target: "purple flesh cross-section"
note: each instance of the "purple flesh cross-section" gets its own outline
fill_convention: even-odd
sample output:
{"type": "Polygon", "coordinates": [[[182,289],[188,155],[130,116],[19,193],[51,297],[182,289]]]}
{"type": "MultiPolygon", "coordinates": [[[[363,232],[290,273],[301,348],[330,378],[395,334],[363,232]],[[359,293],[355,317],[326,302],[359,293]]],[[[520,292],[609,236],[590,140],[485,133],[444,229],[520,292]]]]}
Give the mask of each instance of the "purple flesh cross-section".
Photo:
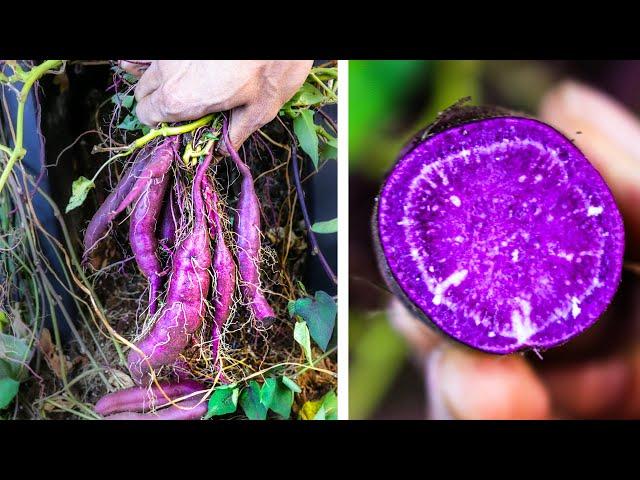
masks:
{"type": "Polygon", "coordinates": [[[450,128],[426,138],[399,159],[383,185],[376,208],[374,228],[385,272],[392,287],[418,313],[454,339],[482,351],[503,354],[529,349],[543,350],[564,343],[592,325],[608,306],[620,282],[624,244],[623,221],[610,191],[601,176],[580,151],[562,134],[544,123],[524,117],[507,116],[474,121],[450,128]]]}

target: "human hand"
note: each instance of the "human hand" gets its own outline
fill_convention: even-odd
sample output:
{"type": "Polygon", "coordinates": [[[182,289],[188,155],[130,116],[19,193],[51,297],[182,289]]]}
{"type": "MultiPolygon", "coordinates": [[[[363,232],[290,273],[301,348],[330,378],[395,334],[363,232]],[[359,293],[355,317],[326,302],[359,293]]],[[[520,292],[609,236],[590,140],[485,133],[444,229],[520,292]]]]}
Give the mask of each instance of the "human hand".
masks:
{"type": "MultiPolygon", "coordinates": [[[[523,355],[498,356],[479,352],[449,341],[411,315],[398,300],[394,299],[388,309],[392,323],[408,341],[425,372],[430,418],[491,419],[608,418],[631,418],[640,416],[640,345],[637,340],[637,325],[640,319],[640,302],[633,303],[632,308],[616,308],[612,305],[601,320],[588,331],[566,345],[545,353],[545,359],[528,362],[523,355]],[[582,350],[581,359],[559,363],[552,360],[557,354],[574,353],[576,349],[582,350]],[[612,346],[604,354],[594,355],[604,342],[612,346]],[[609,341],[612,330],[623,331],[616,341],[609,341]],[[630,325],[633,336],[622,330],[630,325]]],[[[627,237],[627,258],[638,258],[640,241],[640,159],[640,122],[629,112],[609,97],[586,86],[568,82],[555,88],[544,97],[538,117],[570,136],[602,175],[611,189],[624,218],[627,237]]],[[[628,286],[631,290],[631,298],[639,293],[637,283],[628,286]]]]}
{"type": "MultiPolygon", "coordinates": [[[[210,113],[231,110],[229,134],[233,145],[237,150],[251,134],[274,118],[280,109],[302,86],[312,66],[312,60],[153,60],[145,71],[145,61],[121,61],[120,66],[126,71],[141,78],[135,88],[135,97],[137,101],[136,114],[141,122],[153,127],[161,122],[174,122],[197,119],[210,113]]],[[[219,148],[226,155],[222,143],[219,148]]]]}

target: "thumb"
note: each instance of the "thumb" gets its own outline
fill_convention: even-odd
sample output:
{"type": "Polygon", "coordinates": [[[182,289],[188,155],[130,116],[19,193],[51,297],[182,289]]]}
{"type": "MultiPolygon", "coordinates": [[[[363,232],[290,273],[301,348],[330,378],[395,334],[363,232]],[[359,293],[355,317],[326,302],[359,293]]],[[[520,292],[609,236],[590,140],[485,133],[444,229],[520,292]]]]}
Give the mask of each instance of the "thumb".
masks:
{"type": "Polygon", "coordinates": [[[152,63],[150,60],[119,60],[118,63],[119,67],[126,71],[126,72],[135,76],[139,78],[152,63]]]}
{"type": "Polygon", "coordinates": [[[551,415],[551,405],[549,393],[540,379],[521,355],[497,356],[474,351],[450,344],[443,344],[438,355],[427,358],[427,382],[432,403],[432,416],[443,419],[434,408],[440,406],[440,415],[445,411],[454,418],[465,419],[549,419],[551,415]]]}

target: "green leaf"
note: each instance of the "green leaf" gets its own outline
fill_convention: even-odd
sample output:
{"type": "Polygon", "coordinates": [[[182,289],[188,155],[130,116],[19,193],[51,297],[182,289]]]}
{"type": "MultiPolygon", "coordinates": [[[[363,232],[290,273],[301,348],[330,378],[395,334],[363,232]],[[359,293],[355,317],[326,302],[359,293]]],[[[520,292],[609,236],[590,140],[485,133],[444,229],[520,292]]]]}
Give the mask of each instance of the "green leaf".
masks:
{"type": "Polygon", "coordinates": [[[319,157],[322,162],[330,160],[337,160],[338,156],[337,154],[338,150],[337,147],[332,145],[329,143],[322,142],[319,147],[319,157]]]}
{"type": "Polygon", "coordinates": [[[275,377],[268,377],[262,386],[260,393],[260,400],[263,405],[268,408],[272,400],[276,390],[277,386],[277,382],[275,377]]]}
{"type": "Polygon", "coordinates": [[[300,344],[309,363],[312,364],[312,354],[311,350],[309,329],[308,328],[306,322],[302,321],[300,322],[296,322],[294,329],[294,338],[296,342],[300,344]]]}
{"type": "Polygon", "coordinates": [[[277,414],[286,419],[290,417],[291,413],[291,409],[294,399],[294,392],[284,385],[282,381],[275,381],[275,389],[268,407],[277,414]]]}
{"type": "Polygon", "coordinates": [[[320,103],[323,101],[324,97],[323,93],[313,85],[305,82],[298,91],[284,107],[283,105],[283,109],[287,110],[293,107],[303,107],[312,106],[320,103]]]}
{"type": "Polygon", "coordinates": [[[8,317],[7,313],[1,310],[0,311],[0,331],[4,329],[8,324],[8,317]]]}
{"type": "Polygon", "coordinates": [[[284,418],[289,418],[291,413],[291,408],[294,398],[293,392],[288,387],[284,385],[283,381],[279,380],[274,377],[271,377],[266,379],[262,387],[260,394],[261,403],[266,407],[284,418]]]}
{"type": "Polygon", "coordinates": [[[0,378],[12,378],[14,377],[14,373],[13,364],[10,363],[4,360],[0,359],[0,378]]]}
{"type": "Polygon", "coordinates": [[[293,300],[289,300],[287,307],[288,312],[290,317],[292,317],[295,313],[295,301],[293,300]]]}
{"type": "Polygon", "coordinates": [[[207,419],[212,417],[234,413],[237,409],[239,394],[239,390],[237,387],[223,386],[215,389],[210,398],[208,404],[208,410],[204,418],[207,419]]]}
{"type": "Polygon", "coordinates": [[[137,117],[129,113],[125,118],[117,127],[118,128],[124,130],[131,131],[142,130],[143,126],[140,122],[137,117]]]}
{"type": "Polygon", "coordinates": [[[337,138],[331,134],[321,125],[315,125],[317,135],[322,141],[319,145],[319,156],[322,162],[327,161],[332,159],[337,161],[337,148],[338,150],[337,138]]]}
{"type": "Polygon", "coordinates": [[[318,138],[313,118],[314,112],[310,110],[303,110],[293,121],[294,131],[302,149],[307,153],[313,162],[316,169],[317,169],[319,160],[318,143],[318,138]]]}
{"type": "Polygon", "coordinates": [[[11,335],[0,333],[0,361],[7,366],[0,366],[0,376],[5,375],[15,380],[19,381],[23,372],[23,367],[30,354],[28,344],[23,340],[11,335]]]}
{"type": "Polygon", "coordinates": [[[247,417],[251,420],[265,420],[267,416],[267,408],[261,403],[260,398],[261,389],[259,384],[253,379],[249,384],[247,388],[244,389],[240,395],[239,402],[247,417]]]}
{"type": "Polygon", "coordinates": [[[136,76],[127,72],[123,74],[124,79],[128,82],[128,83],[133,84],[137,83],[138,79],[136,76]]]}
{"type": "Polygon", "coordinates": [[[286,376],[283,376],[282,379],[283,384],[293,392],[296,393],[301,393],[302,389],[296,384],[294,380],[291,379],[286,376]]]}
{"type": "Polygon", "coordinates": [[[312,338],[324,352],[325,351],[331,339],[336,322],[337,308],[336,304],[332,297],[323,291],[317,291],[314,298],[304,298],[296,300],[293,310],[295,315],[299,316],[304,320],[312,338]]]}
{"type": "Polygon", "coordinates": [[[323,221],[315,222],[310,229],[316,233],[325,234],[331,234],[337,232],[337,218],[327,221],[323,221]]]}
{"type": "Polygon", "coordinates": [[[72,187],[72,194],[68,204],[65,210],[66,214],[67,213],[82,205],[86,198],[89,191],[95,186],[93,182],[83,176],[81,176],[73,182],[72,187]]]}
{"type": "Polygon", "coordinates": [[[6,378],[0,378],[0,410],[8,406],[17,394],[19,388],[20,382],[8,377],[6,378]]]}
{"type": "Polygon", "coordinates": [[[120,105],[128,110],[132,108],[134,100],[134,95],[125,95],[121,93],[117,93],[111,97],[111,101],[116,105],[120,105]]]}
{"type": "Polygon", "coordinates": [[[316,414],[313,418],[315,420],[337,420],[337,397],[334,391],[330,391],[323,397],[321,405],[316,414]]]}

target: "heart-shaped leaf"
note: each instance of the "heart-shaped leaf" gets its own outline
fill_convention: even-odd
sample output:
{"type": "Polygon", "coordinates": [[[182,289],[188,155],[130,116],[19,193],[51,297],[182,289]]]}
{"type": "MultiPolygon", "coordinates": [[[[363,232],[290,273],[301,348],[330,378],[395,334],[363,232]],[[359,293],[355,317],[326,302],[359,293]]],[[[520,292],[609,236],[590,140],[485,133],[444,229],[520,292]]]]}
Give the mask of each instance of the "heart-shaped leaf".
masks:
{"type": "Polygon", "coordinates": [[[239,390],[237,387],[227,386],[223,386],[215,389],[210,398],[208,404],[208,410],[205,419],[212,418],[210,417],[229,414],[236,411],[239,397],[239,390]]]}
{"type": "Polygon", "coordinates": [[[336,321],[337,307],[333,298],[323,291],[317,291],[314,298],[304,298],[296,300],[292,309],[294,315],[298,315],[305,321],[311,336],[321,349],[325,352],[332,336],[336,321]]]}
{"type": "Polygon", "coordinates": [[[242,392],[240,395],[239,402],[247,417],[251,420],[266,420],[268,410],[260,400],[261,389],[259,384],[253,379],[246,388],[242,392]]]}
{"type": "Polygon", "coordinates": [[[280,378],[280,380],[272,377],[266,379],[261,391],[261,401],[265,406],[284,418],[289,419],[291,412],[291,408],[294,398],[294,392],[286,386],[280,378]]]}

